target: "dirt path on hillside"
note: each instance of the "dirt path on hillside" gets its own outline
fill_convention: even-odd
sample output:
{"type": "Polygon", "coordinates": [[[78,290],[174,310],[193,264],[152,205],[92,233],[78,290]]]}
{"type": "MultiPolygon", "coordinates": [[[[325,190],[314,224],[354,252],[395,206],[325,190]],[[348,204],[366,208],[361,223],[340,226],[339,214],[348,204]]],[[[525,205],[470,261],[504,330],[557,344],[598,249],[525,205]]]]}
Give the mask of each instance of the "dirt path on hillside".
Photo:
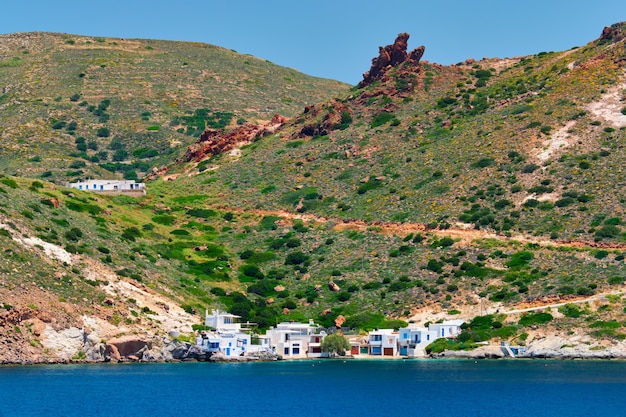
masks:
{"type": "Polygon", "coordinates": [[[624,296],[624,291],[612,291],[610,292],[602,293],[587,297],[577,297],[573,296],[562,301],[543,304],[541,300],[534,302],[532,306],[527,306],[523,303],[521,303],[516,307],[522,307],[514,309],[501,312],[506,315],[517,314],[552,308],[557,308],[569,304],[577,304],[590,303],[596,301],[601,301],[610,295],[619,296],[624,296]]]}
{"type": "Polygon", "coordinates": [[[274,210],[246,209],[227,207],[215,207],[221,210],[225,210],[237,213],[250,213],[265,216],[277,216],[289,221],[298,220],[320,223],[334,223],[333,230],[339,231],[346,230],[369,231],[386,235],[406,236],[412,233],[424,232],[433,234],[439,237],[449,236],[455,239],[460,239],[460,244],[469,245],[475,240],[486,239],[494,239],[506,242],[532,243],[545,247],[566,247],[582,249],[587,248],[593,248],[615,250],[626,250],[626,243],[612,242],[600,242],[580,240],[553,240],[537,238],[519,234],[508,236],[491,231],[472,228],[472,225],[461,225],[444,229],[430,227],[422,223],[404,223],[379,221],[367,222],[360,220],[350,220],[313,215],[309,213],[295,213],[284,210],[274,210]]]}

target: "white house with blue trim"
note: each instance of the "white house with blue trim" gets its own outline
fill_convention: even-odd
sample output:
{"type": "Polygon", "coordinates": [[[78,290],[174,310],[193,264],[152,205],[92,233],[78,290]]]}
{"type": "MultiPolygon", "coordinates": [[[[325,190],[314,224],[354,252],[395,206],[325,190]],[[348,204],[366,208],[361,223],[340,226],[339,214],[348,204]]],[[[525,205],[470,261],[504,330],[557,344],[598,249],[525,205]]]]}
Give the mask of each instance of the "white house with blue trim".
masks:
{"type": "Polygon", "coordinates": [[[280,323],[266,331],[266,336],[269,338],[270,344],[277,354],[281,355],[285,359],[300,359],[310,357],[322,357],[321,347],[321,343],[326,334],[317,333],[318,327],[311,319],[308,323],[292,322],[286,322],[280,323]]]}
{"type": "Polygon", "coordinates": [[[90,179],[85,181],[80,181],[73,183],[67,184],[67,187],[81,190],[94,192],[111,193],[140,192],[145,193],[145,183],[137,183],[133,180],[102,180],[90,179]]]}
{"type": "MultiPolygon", "coordinates": [[[[202,331],[196,339],[196,345],[202,348],[206,352],[213,354],[219,352],[228,357],[243,356],[251,350],[251,334],[245,333],[241,326],[239,320],[240,316],[226,313],[220,313],[219,310],[212,310],[212,313],[205,312],[205,326],[212,328],[207,331],[202,331]]],[[[257,347],[252,350],[258,351],[257,347]]]]}
{"type": "Polygon", "coordinates": [[[439,323],[430,324],[427,328],[418,326],[412,323],[407,327],[399,329],[399,338],[398,343],[400,356],[415,357],[421,357],[426,356],[426,352],[425,348],[435,340],[441,338],[452,338],[458,336],[461,331],[461,326],[464,320],[452,320],[439,323]]]}
{"type": "Polygon", "coordinates": [[[369,332],[368,341],[369,355],[380,356],[396,356],[398,353],[398,342],[399,332],[392,329],[376,329],[369,332]]]}

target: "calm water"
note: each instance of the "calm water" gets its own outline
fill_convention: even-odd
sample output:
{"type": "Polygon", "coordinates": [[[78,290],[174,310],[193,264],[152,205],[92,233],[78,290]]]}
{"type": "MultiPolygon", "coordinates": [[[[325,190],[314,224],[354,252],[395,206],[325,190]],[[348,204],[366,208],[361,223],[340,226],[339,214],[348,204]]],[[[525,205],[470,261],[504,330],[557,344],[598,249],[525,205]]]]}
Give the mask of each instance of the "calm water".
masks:
{"type": "Polygon", "coordinates": [[[19,416],[114,416],[252,416],[494,416],[626,416],[626,362],[606,361],[513,361],[393,360],[387,361],[340,360],[239,364],[186,363],[182,364],[148,364],[0,367],[0,417],[19,416]]]}

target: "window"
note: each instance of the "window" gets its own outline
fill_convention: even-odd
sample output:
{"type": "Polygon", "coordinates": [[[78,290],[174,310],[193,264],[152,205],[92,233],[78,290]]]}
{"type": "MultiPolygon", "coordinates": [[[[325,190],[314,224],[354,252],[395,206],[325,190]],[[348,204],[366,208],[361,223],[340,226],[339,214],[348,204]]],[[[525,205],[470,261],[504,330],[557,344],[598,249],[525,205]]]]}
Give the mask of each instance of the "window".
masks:
{"type": "Polygon", "coordinates": [[[82,185],[79,185],[79,190],[82,190],[82,185]]]}
{"type": "Polygon", "coordinates": [[[284,349],[284,353],[285,355],[289,355],[290,349],[289,351],[289,347],[285,347],[284,349]]]}
{"type": "Polygon", "coordinates": [[[95,183],[93,186],[93,189],[96,189],[97,185],[95,183]]]}
{"type": "Polygon", "coordinates": [[[298,347],[293,347],[292,353],[295,355],[300,354],[300,348],[298,347]]]}
{"type": "Polygon", "coordinates": [[[428,333],[426,340],[429,341],[430,340],[430,336],[428,333]]]}

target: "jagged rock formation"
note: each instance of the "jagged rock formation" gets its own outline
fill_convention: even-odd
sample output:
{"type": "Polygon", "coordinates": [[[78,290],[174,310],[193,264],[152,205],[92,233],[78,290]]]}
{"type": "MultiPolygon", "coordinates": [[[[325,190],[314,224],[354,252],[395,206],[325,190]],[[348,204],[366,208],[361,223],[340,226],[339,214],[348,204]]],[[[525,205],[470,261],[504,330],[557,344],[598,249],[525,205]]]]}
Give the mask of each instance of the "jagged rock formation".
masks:
{"type": "Polygon", "coordinates": [[[601,41],[609,41],[612,43],[616,43],[620,41],[626,37],[626,22],[620,22],[604,28],[601,35],[599,39],[601,41]]]}
{"type": "Polygon", "coordinates": [[[424,53],[426,47],[420,46],[407,54],[408,40],[410,36],[408,33],[400,33],[393,44],[383,47],[379,47],[379,56],[372,59],[372,65],[369,71],[363,75],[363,80],[359,83],[359,87],[364,87],[381,78],[389,69],[397,66],[405,62],[413,64],[418,64],[424,53]]]}
{"type": "Polygon", "coordinates": [[[200,162],[208,157],[220,154],[251,142],[258,138],[271,134],[275,132],[286,123],[287,119],[281,115],[275,114],[270,122],[257,124],[248,123],[228,131],[211,129],[206,130],[200,137],[196,143],[188,147],[186,152],[182,159],[176,162],[200,162]]]}

